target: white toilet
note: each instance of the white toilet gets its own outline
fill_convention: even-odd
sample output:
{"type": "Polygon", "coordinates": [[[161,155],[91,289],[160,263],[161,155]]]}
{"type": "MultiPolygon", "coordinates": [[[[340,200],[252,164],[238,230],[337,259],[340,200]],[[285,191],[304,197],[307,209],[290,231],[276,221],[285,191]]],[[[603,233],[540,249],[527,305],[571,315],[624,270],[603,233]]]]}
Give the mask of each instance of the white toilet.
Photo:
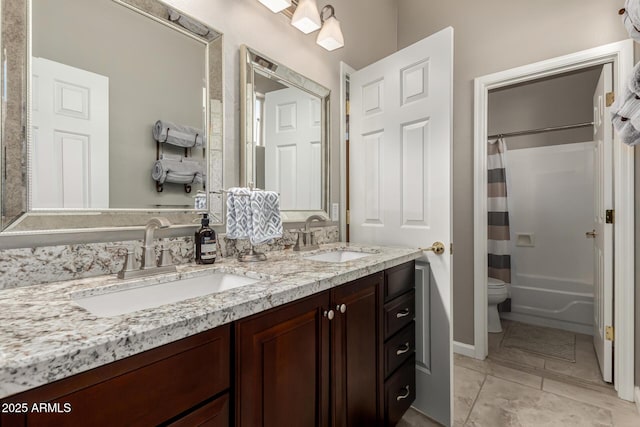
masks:
{"type": "Polygon", "coordinates": [[[505,301],[508,296],[508,292],[507,285],[503,281],[493,278],[488,278],[488,332],[493,333],[498,333],[502,332],[501,322],[498,311],[497,305],[505,301]]]}

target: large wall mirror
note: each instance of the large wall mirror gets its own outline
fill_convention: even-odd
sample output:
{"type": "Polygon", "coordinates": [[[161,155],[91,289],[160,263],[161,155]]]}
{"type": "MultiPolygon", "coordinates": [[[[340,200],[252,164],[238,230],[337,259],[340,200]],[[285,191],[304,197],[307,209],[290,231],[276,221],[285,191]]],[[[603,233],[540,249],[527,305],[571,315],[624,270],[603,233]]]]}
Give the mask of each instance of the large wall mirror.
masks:
{"type": "Polygon", "coordinates": [[[218,31],[156,0],[2,0],[2,169],[1,204],[4,233],[84,229],[143,225],[152,215],[165,215],[175,224],[191,224],[198,212],[210,211],[214,222],[223,222],[221,197],[211,192],[222,188],[223,157],[222,118],[222,37],[218,31]]]}
{"type": "Polygon", "coordinates": [[[328,214],[329,157],[328,124],[329,89],[247,47],[241,46],[241,97],[244,101],[241,108],[241,156],[241,180],[243,185],[280,192],[280,207],[285,221],[301,221],[311,214],[328,214]]]}

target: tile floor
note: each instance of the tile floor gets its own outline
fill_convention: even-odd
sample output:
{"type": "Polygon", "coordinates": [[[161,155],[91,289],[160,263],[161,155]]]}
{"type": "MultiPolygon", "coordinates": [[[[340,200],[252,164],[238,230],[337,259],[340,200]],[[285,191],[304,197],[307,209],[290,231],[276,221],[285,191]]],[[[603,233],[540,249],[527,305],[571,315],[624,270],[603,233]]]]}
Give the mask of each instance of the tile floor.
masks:
{"type": "MultiPolygon", "coordinates": [[[[454,354],[454,415],[453,426],[494,427],[573,427],[603,426],[624,427],[640,427],[640,417],[635,404],[618,399],[612,386],[602,381],[589,336],[576,334],[576,362],[572,363],[557,359],[545,357],[501,345],[504,334],[490,334],[489,345],[489,357],[482,361],[454,354]]],[[[397,427],[429,427],[440,425],[410,408],[397,427]]],[[[508,327],[510,322],[505,322],[504,326],[508,327]]]]}
{"type": "MultiPolygon", "coordinates": [[[[454,355],[454,426],[481,426],[494,427],[521,426],[525,427],[552,426],[608,426],[623,427],[640,426],[640,417],[634,404],[618,399],[612,386],[602,381],[590,336],[576,334],[576,363],[541,356],[501,345],[504,334],[489,334],[489,357],[482,361],[459,355],[454,355]]],[[[502,325],[508,327],[509,321],[502,325]]]]}

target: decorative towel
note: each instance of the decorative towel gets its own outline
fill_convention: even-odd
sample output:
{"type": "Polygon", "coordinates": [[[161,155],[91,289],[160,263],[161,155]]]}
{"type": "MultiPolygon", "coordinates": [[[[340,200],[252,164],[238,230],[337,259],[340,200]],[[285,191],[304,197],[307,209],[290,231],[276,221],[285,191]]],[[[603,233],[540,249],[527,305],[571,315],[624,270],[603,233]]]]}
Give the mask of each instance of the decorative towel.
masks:
{"type": "Polygon", "coordinates": [[[155,140],[162,143],[166,143],[177,146],[190,148],[197,147],[202,147],[206,142],[206,137],[201,129],[194,128],[189,126],[176,124],[168,121],[158,120],[153,127],[153,136],[155,140]]]}
{"type": "Polygon", "coordinates": [[[252,225],[250,233],[251,244],[256,245],[265,242],[274,238],[282,237],[283,231],[279,205],[279,196],[277,192],[271,191],[252,191],[250,197],[252,219],[252,225]]]}
{"type": "Polygon", "coordinates": [[[626,0],[624,9],[620,9],[619,14],[621,15],[623,23],[630,37],[636,41],[636,42],[640,42],[640,0],[626,0]]]}
{"type": "Polygon", "coordinates": [[[233,239],[249,239],[254,246],[278,237],[282,236],[283,230],[279,206],[279,196],[276,192],[268,191],[252,191],[248,188],[236,187],[228,189],[227,200],[227,220],[226,225],[227,237],[233,239]]]}
{"type": "Polygon", "coordinates": [[[233,239],[244,239],[249,238],[250,231],[249,226],[251,223],[251,217],[250,200],[249,196],[251,192],[250,189],[241,187],[233,187],[228,190],[227,199],[227,218],[226,225],[227,237],[233,239]]]}
{"type": "Polygon", "coordinates": [[[204,179],[203,167],[199,162],[187,160],[183,158],[179,160],[164,158],[155,162],[152,171],[152,178],[159,183],[162,184],[166,182],[170,183],[187,184],[198,184],[203,183],[204,179]]]}

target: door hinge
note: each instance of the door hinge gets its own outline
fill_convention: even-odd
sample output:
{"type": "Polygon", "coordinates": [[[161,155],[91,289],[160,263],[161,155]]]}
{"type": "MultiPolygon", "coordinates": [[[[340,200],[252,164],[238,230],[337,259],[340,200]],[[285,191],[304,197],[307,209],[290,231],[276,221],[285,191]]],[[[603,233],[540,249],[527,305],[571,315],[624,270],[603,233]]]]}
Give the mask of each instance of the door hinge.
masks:
{"type": "Polygon", "coordinates": [[[349,225],[350,223],[350,210],[347,210],[346,213],[346,224],[349,225]]]}
{"type": "Polygon", "coordinates": [[[605,217],[605,222],[608,224],[613,224],[615,219],[615,211],[613,210],[606,210],[605,217]]]}
{"type": "Polygon", "coordinates": [[[606,326],[605,331],[605,336],[606,340],[610,341],[614,341],[614,327],[610,326],[606,326]]]}
{"type": "Polygon", "coordinates": [[[606,107],[610,107],[614,102],[615,100],[615,96],[614,92],[607,92],[606,95],[606,107]]]}
{"type": "Polygon", "coordinates": [[[450,255],[453,255],[453,244],[451,241],[450,246],[450,255]]]}

